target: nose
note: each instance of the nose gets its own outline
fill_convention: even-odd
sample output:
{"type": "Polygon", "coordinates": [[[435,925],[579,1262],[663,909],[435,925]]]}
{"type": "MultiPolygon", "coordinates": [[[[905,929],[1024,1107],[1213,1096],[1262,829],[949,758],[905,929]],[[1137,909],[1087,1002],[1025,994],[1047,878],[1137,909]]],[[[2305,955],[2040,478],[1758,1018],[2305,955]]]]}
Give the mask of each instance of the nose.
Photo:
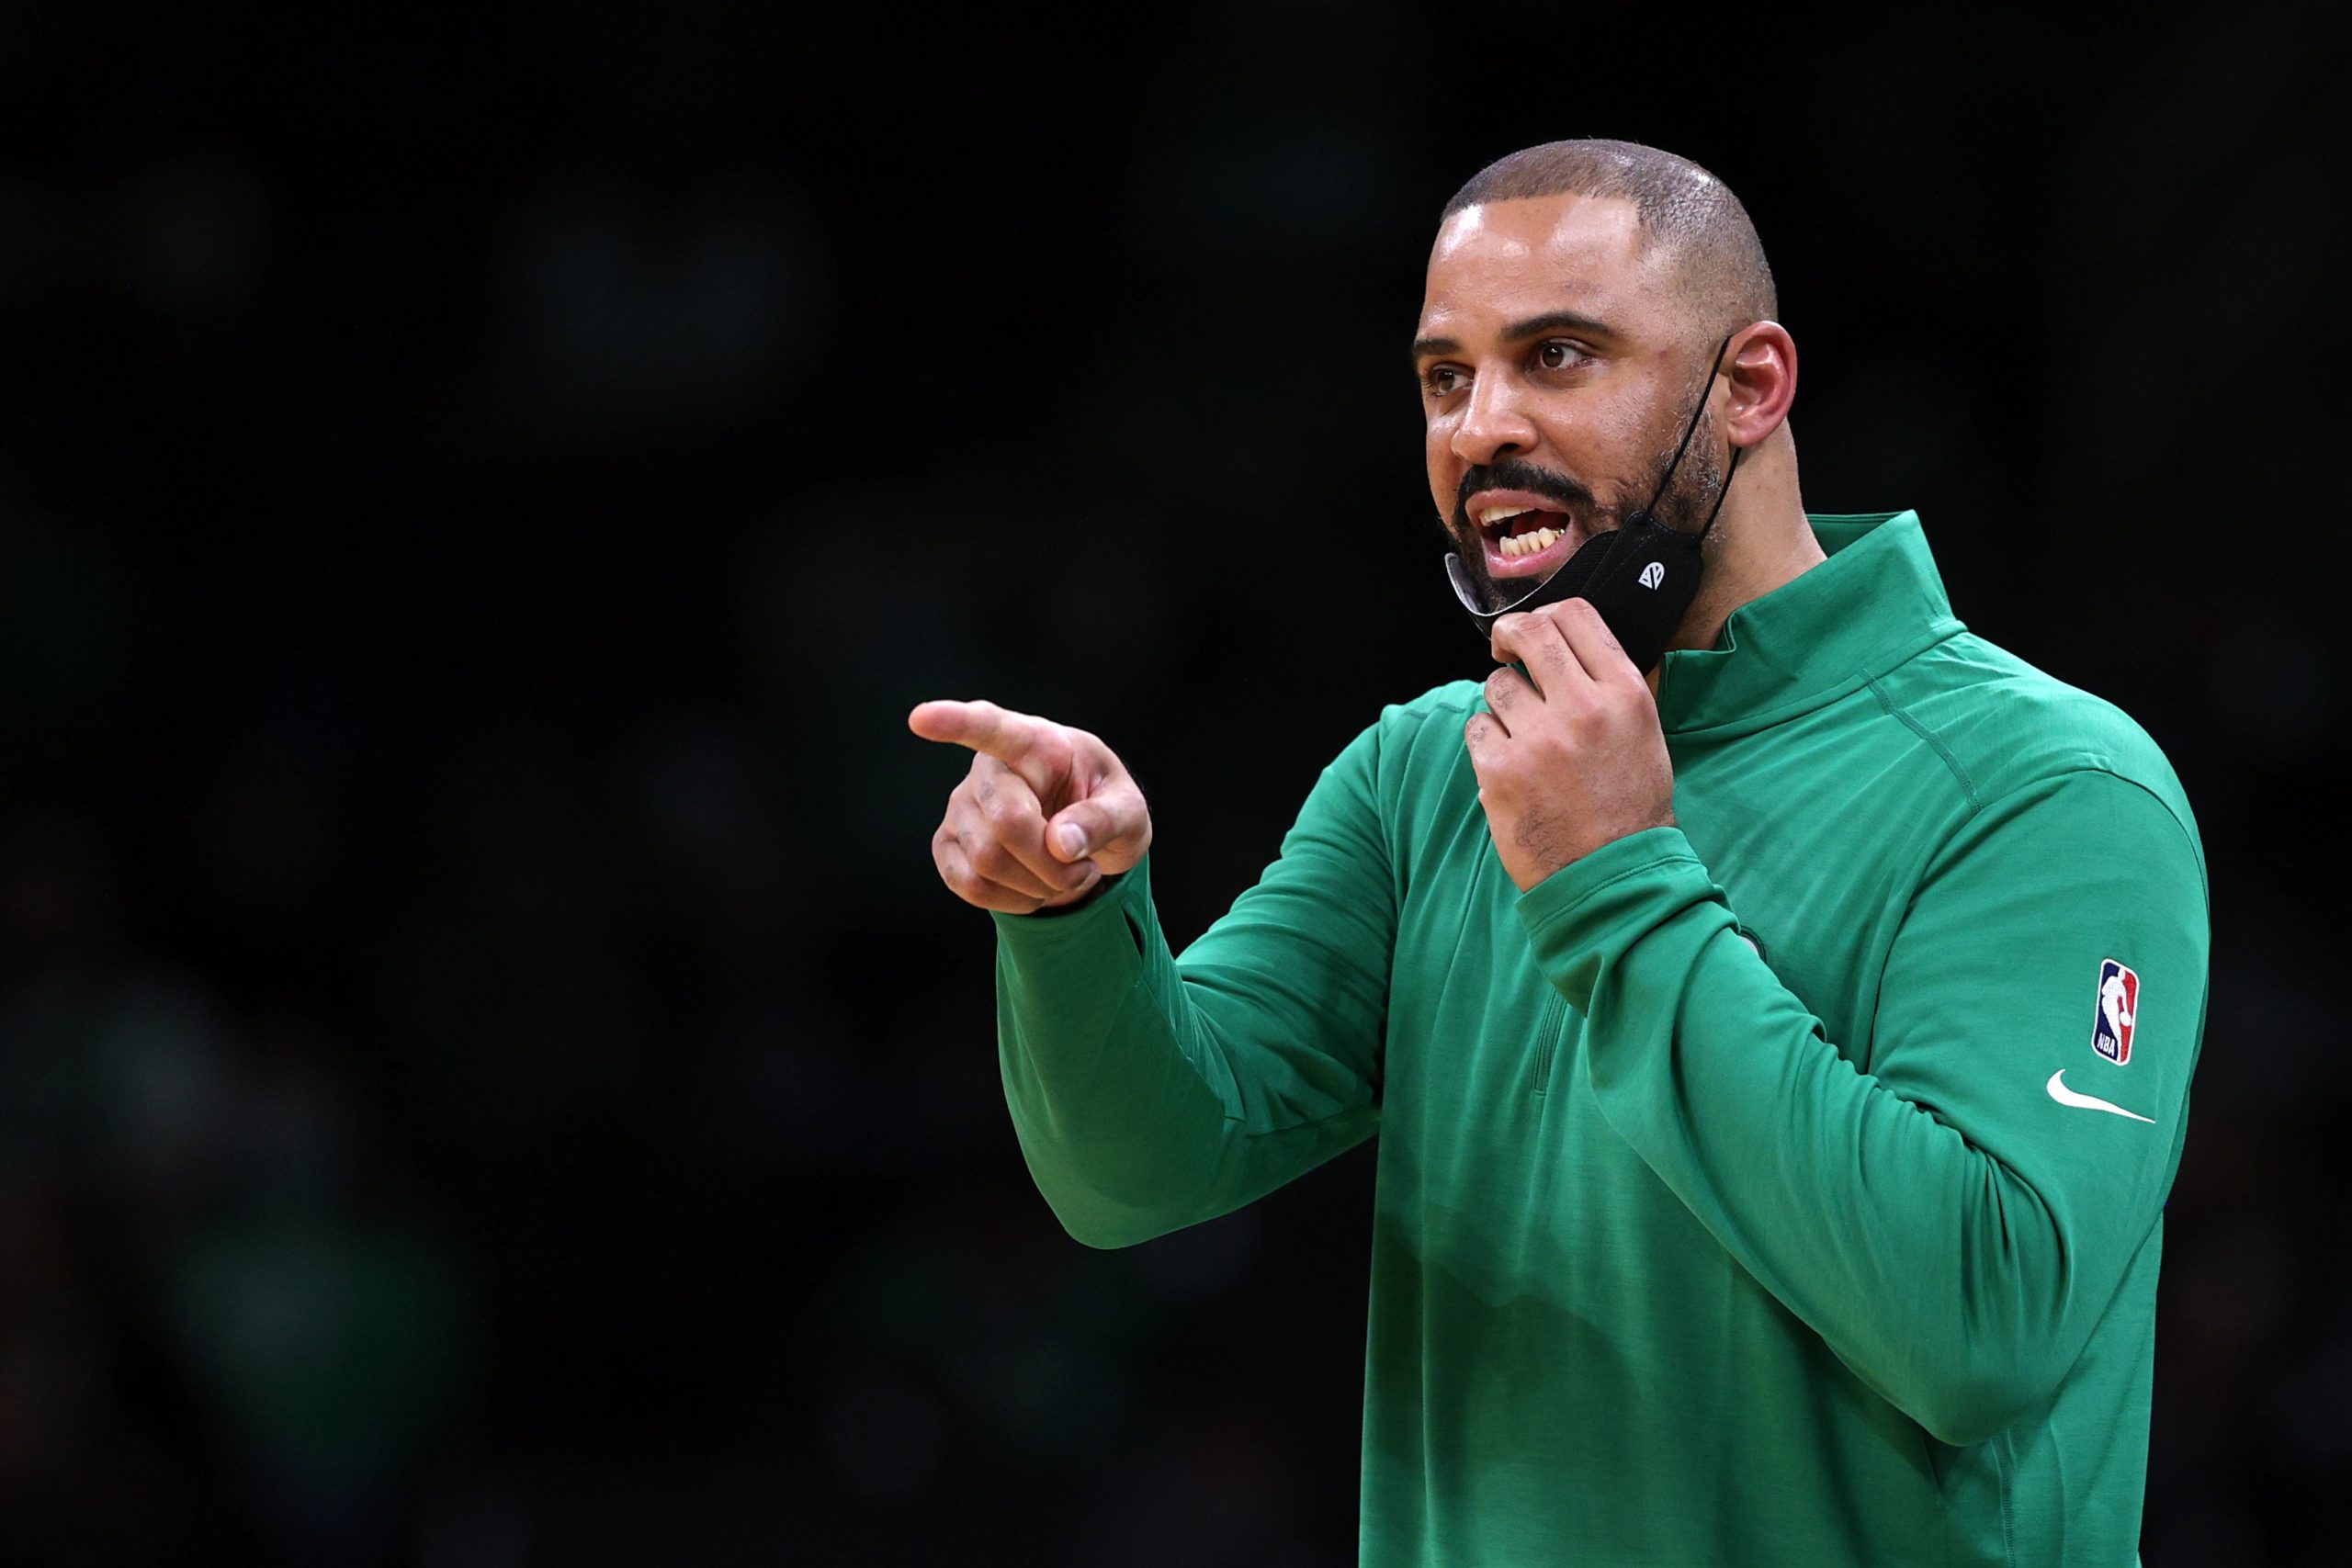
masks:
{"type": "Polygon", "coordinates": [[[1455,455],[1468,465],[1487,466],[1503,456],[1525,456],[1536,443],[1536,431],[1520,406],[1520,387],[1510,376],[1490,374],[1476,378],[1451,442],[1455,455]]]}

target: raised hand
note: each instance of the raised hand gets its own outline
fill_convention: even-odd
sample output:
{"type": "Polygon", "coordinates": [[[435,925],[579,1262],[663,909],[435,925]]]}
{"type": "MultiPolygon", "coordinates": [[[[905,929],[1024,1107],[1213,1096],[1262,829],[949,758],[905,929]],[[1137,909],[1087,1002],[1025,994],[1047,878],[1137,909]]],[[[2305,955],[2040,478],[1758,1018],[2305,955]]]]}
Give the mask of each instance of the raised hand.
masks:
{"type": "Polygon", "coordinates": [[[1672,825],[1672,769],[1653,693],[1591,604],[1574,597],[1527,614],[1506,615],[1493,625],[1491,651],[1498,661],[1521,660],[1527,675],[1505,664],[1485,682],[1490,713],[1475,714],[1465,725],[1465,739],[1493,840],[1508,874],[1523,892],[1606,843],[1652,827],[1672,825]]]}
{"type": "Polygon", "coordinates": [[[910,729],[923,739],[967,747],[975,752],[971,771],[951,794],[943,821],[932,840],[933,858],[944,882],[959,898],[982,908],[1023,914],[1078,902],[1091,894],[1103,877],[1126,872],[1143,857],[1152,837],[1148,812],[1140,790],[1117,757],[1092,734],[985,702],[933,701],[919,705],[909,716],[910,729]]]}

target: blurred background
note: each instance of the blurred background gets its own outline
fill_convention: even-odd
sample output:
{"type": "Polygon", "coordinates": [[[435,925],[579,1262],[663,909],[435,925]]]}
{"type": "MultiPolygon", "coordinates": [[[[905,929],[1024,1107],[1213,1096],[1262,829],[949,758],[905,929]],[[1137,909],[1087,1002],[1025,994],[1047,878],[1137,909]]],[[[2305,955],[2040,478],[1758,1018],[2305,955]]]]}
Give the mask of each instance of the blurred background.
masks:
{"type": "Polygon", "coordinates": [[[1044,19],[675,0],[661,8],[511,2],[458,9],[0,6],[0,1560],[62,1563],[1351,1563],[1372,1147],[1228,1219],[1119,1254],[1070,1242],[1026,1179],[995,1077],[989,923],[938,887],[926,841],[964,760],[905,734],[915,700],[983,694],[1102,733],[1153,794],[1163,917],[1181,943],[1257,874],[1320,767],[1385,704],[1486,666],[1442,584],[1405,352],[1438,209],[1487,160],[1562,134],[1648,140],[1711,165],[1747,201],[1771,254],[1805,376],[1795,423],[1815,511],[1919,508],[1964,620],[2138,716],[2173,757],[2200,817],[2215,896],[2213,1000],[2186,1159],[2169,1213],[2144,1558],[2154,1564],[2334,1562],[2352,1442],[2352,1296],[2341,1247],[2347,1034],[2331,985],[2343,875],[2325,825],[2345,795],[2341,380],[2346,36],[2322,7],[2082,11],[2007,4],[1720,32],[1671,9],[1273,2],[1044,19]],[[1271,551],[1327,562],[1328,594],[1297,603],[1271,551]]]}

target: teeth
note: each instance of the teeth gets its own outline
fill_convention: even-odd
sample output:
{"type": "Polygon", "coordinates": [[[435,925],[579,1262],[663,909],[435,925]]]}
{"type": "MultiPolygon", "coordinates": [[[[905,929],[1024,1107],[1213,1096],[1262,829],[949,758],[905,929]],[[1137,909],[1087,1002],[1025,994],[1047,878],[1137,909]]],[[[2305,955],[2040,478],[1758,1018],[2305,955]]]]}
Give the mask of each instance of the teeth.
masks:
{"type": "Polygon", "coordinates": [[[1479,519],[1482,525],[1490,527],[1498,523],[1535,509],[1534,508],[1516,506],[1502,506],[1487,511],[1479,519]]]}
{"type": "Polygon", "coordinates": [[[1562,536],[1560,530],[1547,526],[1525,535],[1505,536],[1499,543],[1500,551],[1508,558],[1539,552],[1557,542],[1562,536]]]}

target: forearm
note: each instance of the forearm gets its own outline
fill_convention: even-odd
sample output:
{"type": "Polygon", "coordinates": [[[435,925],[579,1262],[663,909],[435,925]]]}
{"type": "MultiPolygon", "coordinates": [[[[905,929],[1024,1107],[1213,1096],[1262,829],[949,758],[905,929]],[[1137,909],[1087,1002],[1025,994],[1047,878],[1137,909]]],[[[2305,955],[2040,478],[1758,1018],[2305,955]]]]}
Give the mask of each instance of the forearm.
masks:
{"type": "Polygon", "coordinates": [[[1251,997],[1211,980],[1188,984],[1170,953],[1151,906],[1148,860],[1093,901],[1062,914],[1001,918],[998,971],[1000,1057],[1008,1104],[1029,1169],[1048,1203],[1074,1238],[1100,1247],[1130,1245],[1230,1211],[1368,1135],[1374,1117],[1364,1086],[1312,1050],[1283,1050],[1285,1034],[1262,996],[1251,997]]]}
{"type": "Polygon", "coordinates": [[[1137,928],[1149,922],[1148,860],[1084,907],[1050,916],[999,916],[998,999],[1000,1058],[1007,1102],[1025,1159],[1041,1192],[1073,1236],[1094,1246],[1123,1246],[1182,1224],[1216,1162],[1225,1123],[1224,1109],[1178,1046],[1172,1026],[1148,984],[1137,928]]]}

